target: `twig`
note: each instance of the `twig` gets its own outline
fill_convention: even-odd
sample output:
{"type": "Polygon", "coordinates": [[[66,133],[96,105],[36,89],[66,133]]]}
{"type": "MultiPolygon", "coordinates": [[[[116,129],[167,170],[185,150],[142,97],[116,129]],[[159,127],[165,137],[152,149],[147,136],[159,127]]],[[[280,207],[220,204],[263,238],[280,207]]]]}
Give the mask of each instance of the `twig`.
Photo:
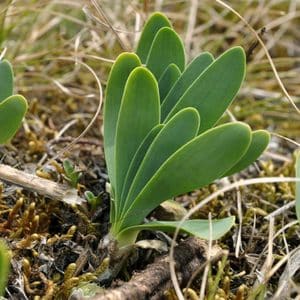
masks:
{"type": "Polygon", "coordinates": [[[43,195],[56,200],[63,201],[70,204],[82,204],[86,200],[79,197],[76,190],[71,188],[68,186],[56,183],[50,180],[45,179],[25,172],[14,168],[4,164],[0,164],[0,180],[13,184],[38,193],[39,194],[43,195]]]}
{"type": "Polygon", "coordinates": [[[296,202],[295,200],[290,202],[289,202],[283,206],[277,209],[268,215],[264,217],[265,219],[270,220],[270,219],[275,217],[281,214],[295,206],[296,202]]]}
{"type": "MultiPolygon", "coordinates": [[[[248,63],[250,59],[253,53],[253,52],[258,45],[259,45],[259,41],[257,40],[253,42],[249,47],[246,52],[246,60],[248,63]]],[[[261,39],[262,37],[265,33],[267,28],[263,27],[258,34],[258,35],[261,39]]]]}
{"type": "MultiPolygon", "coordinates": [[[[170,278],[169,259],[169,255],[165,255],[154,262],[143,271],[134,275],[130,281],[117,288],[105,291],[102,293],[90,298],[90,300],[124,300],[153,299],[151,300],[160,299],[165,291],[173,286],[170,278]]],[[[207,242],[191,236],[175,248],[174,259],[175,267],[181,286],[184,286],[188,281],[193,272],[198,269],[200,265],[206,263],[208,247],[207,242]]],[[[215,254],[209,259],[215,261],[224,255],[224,251],[217,246],[213,246],[211,252],[215,254]]]]}

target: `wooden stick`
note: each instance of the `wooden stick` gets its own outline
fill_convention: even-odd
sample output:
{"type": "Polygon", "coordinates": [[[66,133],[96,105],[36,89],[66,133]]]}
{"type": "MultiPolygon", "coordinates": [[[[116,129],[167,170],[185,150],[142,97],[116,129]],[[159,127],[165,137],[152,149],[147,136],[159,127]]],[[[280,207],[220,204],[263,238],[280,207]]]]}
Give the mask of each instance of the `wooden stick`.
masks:
{"type": "MultiPolygon", "coordinates": [[[[93,297],[89,298],[89,300],[129,300],[150,299],[152,300],[161,299],[165,291],[173,287],[170,277],[169,256],[168,254],[159,258],[153,263],[149,265],[146,269],[133,275],[130,281],[125,283],[119,287],[107,290],[93,297]]],[[[207,242],[191,236],[175,248],[174,257],[177,275],[177,277],[181,286],[185,286],[194,272],[195,272],[207,262],[208,247],[207,242]]],[[[217,246],[213,246],[210,257],[210,261],[215,261],[227,253],[217,246]]],[[[77,299],[83,300],[83,298],[78,297],[77,299]]]]}
{"type": "Polygon", "coordinates": [[[23,187],[25,189],[27,189],[56,200],[63,201],[69,204],[81,204],[87,200],[80,198],[77,194],[77,190],[73,189],[66,185],[56,183],[50,180],[45,179],[25,172],[14,168],[4,164],[0,164],[0,179],[8,183],[23,187]]]}

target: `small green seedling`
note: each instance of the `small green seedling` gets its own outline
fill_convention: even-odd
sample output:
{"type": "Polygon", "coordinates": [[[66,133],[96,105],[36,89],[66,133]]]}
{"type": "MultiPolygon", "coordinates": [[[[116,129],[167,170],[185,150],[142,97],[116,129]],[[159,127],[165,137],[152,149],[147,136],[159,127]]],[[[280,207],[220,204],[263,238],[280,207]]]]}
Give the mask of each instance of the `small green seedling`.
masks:
{"type": "Polygon", "coordinates": [[[80,178],[82,174],[81,172],[76,170],[76,168],[72,162],[70,160],[66,159],[63,162],[63,167],[65,174],[65,178],[73,188],[77,188],[78,183],[80,178]]]}
{"type": "Polygon", "coordinates": [[[13,95],[13,72],[12,68],[10,64],[7,60],[2,60],[4,61],[0,61],[0,144],[3,144],[7,142],[13,137],[20,126],[24,116],[27,110],[27,101],[23,96],[19,95],[13,95]]]}
{"type": "MultiPolygon", "coordinates": [[[[168,231],[174,231],[179,222],[157,221],[143,224],[144,218],[164,201],[207,185],[218,179],[240,171],[256,160],[268,145],[269,135],[266,131],[260,130],[252,132],[247,124],[236,122],[215,126],[235,97],[244,79],[245,73],[245,53],[241,47],[233,47],[216,59],[208,52],[202,53],[186,66],[184,48],[181,40],[164,15],[155,12],[150,18],[143,29],[136,53],[122,53],[116,60],[111,70],[107,86],[104,113],[104,149],[111,186],[111,206],[110,221],[112,226],[110,232],[111,237],[117,240],[121,247],[133,244],[139,231],[146,229],[168,231]]],[[[212,220],[188,220],[179,228],[183,232],[207,239],[211,237],[217,239],[226,233],[234,223],[234,217],[212,220]],[[210,225],[213,230],[210,236],[210,225]]]]}
{"type": "Polygon", "coordinates": [[[8,277],[10,269],[10,258],[8,250],[6,245],[4,241],[0,240],[0,299],[4,294],[5,290],[8,279],[8,277]]]}
{"type": "Polygon", "coordinates": [[[96,210],[96,208],[100,206],[102,202],[102,199],[99,194],[99,196],[94,195],[91,191],[86,191],[84,194],[87,201],[90,206],[90,207],[92,211],[96,210]]]}

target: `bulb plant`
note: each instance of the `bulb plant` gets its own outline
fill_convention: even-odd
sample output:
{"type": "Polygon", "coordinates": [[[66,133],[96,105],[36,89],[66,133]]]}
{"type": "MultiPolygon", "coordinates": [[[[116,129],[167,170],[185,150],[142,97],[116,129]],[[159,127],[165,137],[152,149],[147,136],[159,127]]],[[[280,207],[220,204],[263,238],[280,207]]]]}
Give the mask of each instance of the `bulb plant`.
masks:
{"type": "MultiPolygon", "coordinates": [[[[247,124],[239,122],[216,125],[236,95],[244,79],[245,73],[245,55],[242,47],[233,47],[216,59],[208,52],[202,53],[186,65],[184,47],[182,41],[172,27],[168,19],[161,13],[154,13],[145,24],[135,53],[122,53],[116,60],[111,70],[107,85],[104,112],[104,148],[111,188],[110,236],[117,241],[120,247],[128,246],[134,243],[139,232],[145,229],[167,231],[174,231],[179,222],[165,221],[154,221],[143,224],[145,217],[163,201],[205,186],[216,180],[240,171],[257,159],[267,146],[269,141],[269,133],[262,130],[252,131],[247,124]]],[[[210,221],[206,220],[187,220],[181,225],[180,231],[203,238],[217,239],[226,233],[234,223],[234,216],[210,221]]]]}
{"type": "Polygon", "coordinates": [[[13,95],[13,79],[14,81],[13,71],[11,65],[7,60],[2,60],[4,61],[0,61],[0,144],[3,144],[7,142],[13,137],[20,126],[23,118],[27,110],[27,103],[26,99],[22,95],[13,95]]]}

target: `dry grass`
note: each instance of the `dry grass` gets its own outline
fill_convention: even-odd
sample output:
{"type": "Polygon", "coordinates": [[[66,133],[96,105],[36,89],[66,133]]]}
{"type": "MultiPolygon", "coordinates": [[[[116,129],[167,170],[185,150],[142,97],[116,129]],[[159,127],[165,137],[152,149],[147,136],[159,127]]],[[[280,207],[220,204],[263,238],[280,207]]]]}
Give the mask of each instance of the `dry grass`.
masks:
{"type": "MultiPolygon", "coordinates": [[[[2,162],[33,172],[42,164],[46,167],[38,173],[57,181],[63,181],[61,166],[62,155],[56,156],[87,128],[94,117],[95,122],[83,138],[64,154],[74,160],[84,174],[79,188],[81,192],[88,189],[100,194],[104,191],[106,178],[102,150],[101,117],[96,114],[99,103],[99,86],[91,71],[82,64],[87,64],[97,74],[104,88],[111,64],[122,50],[133,50],[141,27],[149,14],[156,9],[166,13],[185,42],[189,60],[202,51],[210,51],[216,56],[233,45],[240,45],[249,52],[247,77],[238,98],[229,110],[235,118],[249,123],[253,129],[265,128],[274,134],[270,147],[260,162],[237,176],[236,180],[256,177],[294,176],[293,155],[296,145],[278,135],[300,142],[300,116],[290,103],[286,100],[263,50],[247,26],[235,15],[216,1],[120,0],[87,1],[51,0],[33,0],[13,1],[7,0],[0,3],[0,36],[1,50],[7,48],[5,57],[11,60],[15,70],[17,90],[28,98],[30,107],[23,127],[11,144],[0,148],[2,162]],[[56,163],[50,163],[55,156],[56,163]]],[[[107,229],[108,202],[104,193],[102,206],[96,213],[59,204],[11,186],[2,185],[0,211],[0,235],[8,240],[14,256],[8,292],[18,299],[37,299],[66,298],[74,286],[83,281],[93,281],[106,254],[96,246],[107,229]]],[[[279,277],[289,271],[289,259],[296,265],[299,241],[299,230],[294,211],[290,204],[294,199],[294,187],[292,183],[280,182],[239,188],[219,196],[203,207],[195,214],[207,218],[209,211],[213,216],[237,215],[239,225],[219,243],[231,253],[219,266],[207,269],[206,295],[213,299],[259,299],[270,298],[283,299],[283,294],[288,297],[299,297],[299,269],[293,269],[288,282],[279,277]],[[289,206],[271,218],[267,216],[283,206],[289,206]]],[[[298,0],[277,0],[257,1],[246,0],[242,1],[227,1],[262,37],[285,88],[298,107],[300,100],[300,78],[299,74],[300,50],[300,5],[298,0]]],[[[179,199],[186,206],[190,208],[228,182],[221,182],[179,199]]],[[[199,296],[202,276],[198,276],[189,290],[190,297],[196,292],[199,296]]],[[[136,267],[137,263],[128,267],[129,273],[136,267]]],[[[143,249],[142,255],[152,255],[143,249]]],[[[169,298],[175,297],[170,291],[169,298]]],[[[127,276],[123,271],[122,278],[127,276]]]]}

